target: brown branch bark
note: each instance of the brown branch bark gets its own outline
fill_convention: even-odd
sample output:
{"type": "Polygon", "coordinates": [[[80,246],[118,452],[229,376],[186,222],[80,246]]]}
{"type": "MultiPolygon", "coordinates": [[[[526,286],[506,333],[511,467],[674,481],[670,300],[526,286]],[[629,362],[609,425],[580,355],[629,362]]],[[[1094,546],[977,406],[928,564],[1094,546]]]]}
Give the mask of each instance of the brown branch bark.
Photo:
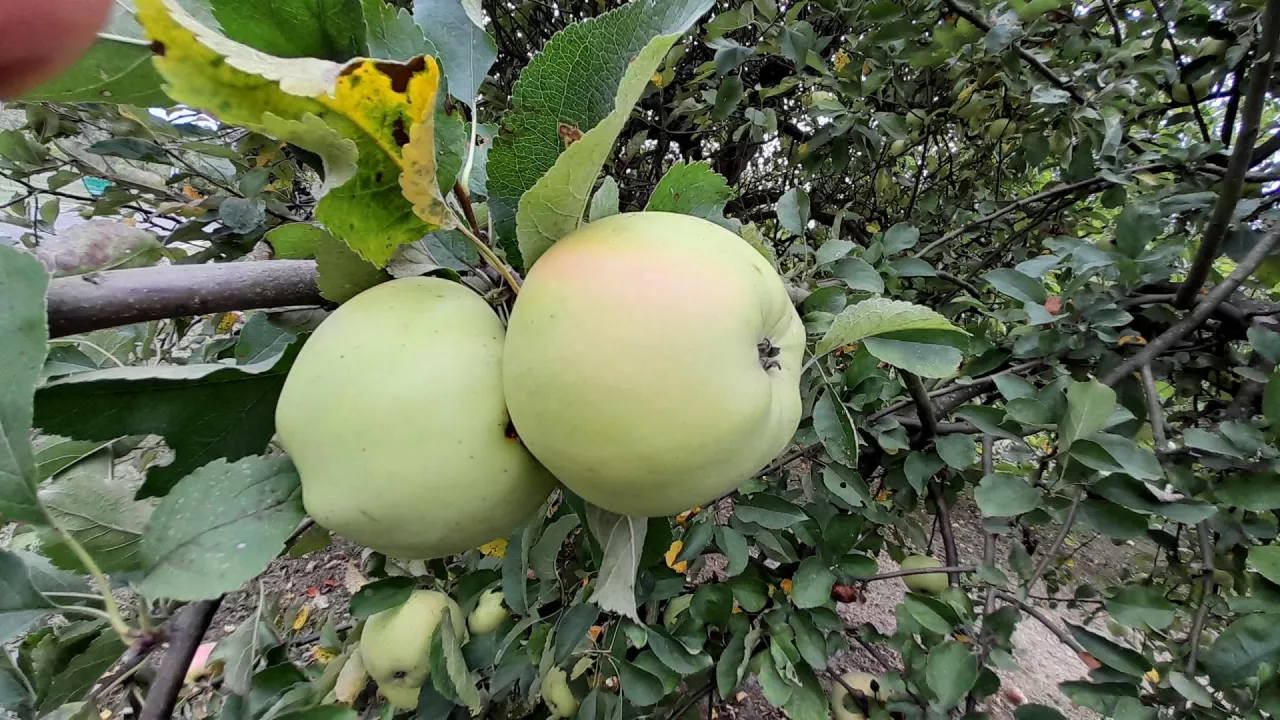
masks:
{"type": "Polygon", "coordinates": [[[1280,41],[1280,0],[1269,0],[1262,22],[1262,28],[1241,111],[1241,128],[1219,191],[1219,195],[1195,258],[1185,280],[1177,292],[1176,305],[1187,309],[1202,287],[1214,261],[1218,257],[1242,191],[1260,129],[1260,122],[1280,41]]]}
{"type": "Polygon", "coordinates": [[[170,640],[155,680],[150,688],[139,720],[169,720],[172,716],[178,694],[181,689],[190,664],[221,601],[221,597],[197,602],[185,606],[172,621],[179,627],[170,634],[170,640]]]}
{"type": "Polygon", "coordinates": [[[273,260],[267,261],[165,266],[107,271],[57,279],[51,282],[48,295],[49,336],[57,337],[152,320],[229,311],[294,306],[313,306],[325,303],[318,290],[316,262],[308,260],[273,260]]]}

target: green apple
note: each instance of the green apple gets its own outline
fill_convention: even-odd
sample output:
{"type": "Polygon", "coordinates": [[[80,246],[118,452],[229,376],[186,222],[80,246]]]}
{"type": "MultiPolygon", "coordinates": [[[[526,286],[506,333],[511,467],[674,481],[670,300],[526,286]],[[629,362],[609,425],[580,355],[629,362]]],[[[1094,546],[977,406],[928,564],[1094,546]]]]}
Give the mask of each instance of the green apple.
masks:
{"type": "Polygon", "coordinates": [[[1006,139],[1016,134],[1017,130],[1016,123],[1007,118],[995,118],[986,123],[985,128],[985,134],[991,140],[997,140],[1006,139]]]}
{"type": "Polygon", "coordinates": [[[865,720],[866,716],[861,707],[851,696],[845,685],[851,687],[862,695],[861,702],[866,704],[878,701],[883,702],[889,699],[888,693],[880,685],[879,680],[876,676],[862,672],[849,672],[841,675],[842,683],[833,683],[831,701],[835,720],[865,720]]]}
{"type": "Polygon", "coordinates": [[[504,593],[496,588],[485,592],[480,598],[477,605],[468,618],[468,627],[473,634],[479,635],[491,632],[501,626],[510,613],[503,604],[505,599],[504,593]]]}
{"type": "MultiPolygon", "coordinates": [[[[926,573],[903,576],[903,581],[909,590],[929,594],[938,594],[948,587],[948,578],[946,573],[926,573]]],[[[900,567],[905,570],[925,569],[944,566],[941,562],[932,557],[917,555],[910,555],[900,563],[900,567]]]]}
{"type": "Polygon", "coordinates": [[[373,615],[366,621],[361,636],[360,651],[366,669],[390,703],[401,709],[411,709],[417,706],[419,690],[429,675],[429,653],[432,639],[447,608],[454,629],[460,641],[464,639],[465,628],[463,615],[457,604],[447,595],[438,591],[415,590],[402,605],[373,615]]]}
{"type": "Polygon", "coordinates": [[[901,155],[906,150],[907,144],[905,140],[901,139],[892,142],[889,149],[890,155],[895,156],[901,155]]]}
{"type": "Polygon", "coordinates": [[[558,667],[552,667],[544,678],[541,691],[543,700],[550,711],[552,720],[559,718],[571,718],[577,711],[580,702],[569,687],[566,671],[558,667]]]}
{"type": "Polygon", "coordinates": [[[1211,75],[1205,75],[1190,83],[1178,83],[1172,86],[1171,97],[1177,103],[1186,104],[1205,99],[1208,95],[1215,78],[1211,75]]]}
{"type": "Polygon", "coordinates": [[[924,126],[928,119],[928,113],[925,109],[916,108],[907,112],[904,117],[905,123],[909,129],[914,131],[919,129],[924,126]]]}
{"type": "Polygon", "coordinates": [[[553,489],[555,481],[523,447],[509,426],[501,389],[503,327],[487,302],[463,285],[436,278],[408,278],[385,283],[356,296],[326,319],[306,344],[287,377],[276,411],[276,425],[282,442],[299,471],[306,510],[322,526],[389,556],[410,559],[427,559],[459,553],[507,535],[531,515],[553,489]]]}
{"type": "Polygon", "coordinates": [[[589,502],[616,513],[634,516],[671,516],[731,491],[781,452],[793,438],[801,415],[799,385],[805,330],[776,271],[754,248],[730,231],[701,218],[671,213],[646,212],[614,215],[582,227],[554,244],[531,269],[510,318],[503,364],[506,399],[511,418],[526,446],[560,481],[589,502]]]}

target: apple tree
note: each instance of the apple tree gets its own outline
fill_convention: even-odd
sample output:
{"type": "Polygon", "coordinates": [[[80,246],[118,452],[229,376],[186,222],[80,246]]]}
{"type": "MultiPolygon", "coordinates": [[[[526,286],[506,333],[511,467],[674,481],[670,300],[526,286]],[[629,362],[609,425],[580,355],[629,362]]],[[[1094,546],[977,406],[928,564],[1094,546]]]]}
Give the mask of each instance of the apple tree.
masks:
{"type": "MultiPolygon", "coordinates": [[[[695,718],[748,687],[793,720],[996,716],[1003,670],[1038,661],[1015,652],[1018,624],[1041,623],[1089,668],[1087,676],[1060,684],[1061,704],[1022,704],[1017,720],[1057,718],[1072,704],[1115,719],[1280,716],[1280,379],[1280,130],[1280,0],[880,0],[414,0],[118,0],[99,39],[69,72],[0,107],[0,655],[0,706],[17,717],[422,718],[695,718]],[[430,278],[480,309],[461,331],[520,313],[520,288],[563,237],[622,213],[683,213],[740,240],[766,279],[776,272],[804,328],[794,380],[801,420],[776,457],[763,441],[704,468],[707,476],[768,453],[743,482],[667,516],[648,517],[646,477],[599,508],[551,478],[514,523],[497,519],[509,498],[475,501],[492,472],[408,498],[395,515],[369,515],[350,562],[353,595],[308,634],[308,613],[261,579],[275,560],[320,551],[347,531],[304,507],[299,465],[355,436],[396,440],[367,459],[344,454],[327,471],[354,515],[382,491],[373,474],[400,459],[437,467],[451,450],[420,427],[454,429],[485,410],[417,402],[423,383],[461,387],[472,381],[409,331],[379,353],[412,352],[404,378],[375,377],[339,364],[348,346],[328,333],[354,300],[408,278],[430,278]],[[1073,566],[1073,548],[1095,542],[1132,548],[1120,576],[1102,584],[1073,566]],[[323,342],[328,362],[310,363],[299,398],[348,397],[275,424],[287,380],[323,342]],[[908,586],[890,633],[859,619],[860,601],[892,582],[908,586]],[[503,534],[446,555],[416,549],[450,520],[503,534]],[[248,588],[250,616],[227,633],[209,629],[225,597],[248,588]],[[872,675],[840,673],[834,660],[854,647],[876,661],[872,675]],[[287,436],[340,420],[341,432],[301,450],[287,436]],[[399,405],[393,415],[366,410],[356,399],[375,386],[399,405]],[[982,539],[975,550],[955,540],[961,522],[982,539]]],[[[669,278],[629,266],[592,282],[662,290],[669,278]]],[[[608,336],[641,348],[666,325],[626,318],[608,336]]],[[[586,351],[566,376],[600,379],[617,370],[586,351]]],[[[663,398],[668,377],[640,372],[635,392],[663,398]]],[[[717,297],[679,296],[699,323],[717,297]]],[[[655,223],[649,232],[677,247],[682,224],[655,223]]],[[[515,428],[477,453],[517,442],[515,428]]],[[[476,391],[499,405],[498,380],[476,391]]]]}

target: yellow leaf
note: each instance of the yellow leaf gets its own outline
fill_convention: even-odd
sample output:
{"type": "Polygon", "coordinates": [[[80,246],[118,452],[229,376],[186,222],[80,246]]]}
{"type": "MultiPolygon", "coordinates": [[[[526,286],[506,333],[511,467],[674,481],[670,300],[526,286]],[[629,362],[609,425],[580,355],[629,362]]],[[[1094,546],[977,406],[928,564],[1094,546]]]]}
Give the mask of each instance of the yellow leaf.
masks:
{"type": "Polygon", "coordinates": [[[676,559],[683,548],[683,542],[679,540],[674,540],[664,557],[667,566],[678,573],[683,573],[687,570],[688,562],[684,561],[676,562],[676,559]]]}
{"type": "Polygon", "coordinates": [[[872,67],[869,61],[865,61],[862,67],[862,73],[864,76],[869,75],[872,71],[872,67]]]}
{"type": "Polygon", "coordinates": [[[299,611],[292,624],[292,629],[295,631],[299,631],[305,626],[310,616],[312,608],[311,604],[304,604],[302,608],[299,611]]]}
{"type": "Polygon", "coordinates": [[[1148,343],[1143,336],[1130,334],[1121,337],[1117,342],[1117,346],[1123,346],[1127,344],[1134,344],[1144,346],[1148,343]]]}
{"type": "Polygon", "coordinates": [[[204,198],[204,196],[196,190],[189,184],[184,184],[183,191],[183,195],[189,199],[194,200],[200,200],[204,198]]]}
{"type": "Polygon", "coordinates": [[[701,507],[696,507],[681,513],[676,518],[676,524],[681,527],[685,527],[688,521],[699,514],[701,511],[701,507]]]}
{"type": "Polygon", "coordinates": [[[850,56],[843,50],[839,50],[833,58],[833,66],[837,72],[842,72],[851,62],[850,56]]]}
{"type": "Polygon", "coordinates": [[[970,638],[966,635],[962,633],[955,633],[954,637],[958,642],[963,643],[970,643],[970,638]]]}
{"type": "Polygon", "coordinates": [[[335,650],[318,645],[313,645],[311,652],[314,659],[321,664],[327,664],[339,655],[335,650]]]}
{"type": "Polygon", "coordinates": [[[784,579],[780,581],[780,586],[784,594],[788,596],[788,597],[792,595],[793,585],[793,581],[790,579],[784,579]]]}
{"type": "Polygon", "coordinates": [[[875,233],[880,232],[881,226],[877,223],[873,222],[866,225],[866,230],[870,233],[875,233]]]}
{"type": "Polygon", "coordinates": [[[661,88],[663,87],[664,83],[663,77],[661,72],[654,72],[650,79],[651,81],[656,87],[661,88]]]}
{"type": "Polygon", "coordinates": [[[483,555],[490,557],[503,558],[507,549],[509,541],[505,538],[501,538],[480,546],[479,549],[483,555]]]}
{"type": "Polygon", "coordinates": [[[1144,676],[1147,680],[1153,683],[1159,683],[1161,676],[1157,669],[1153,668],[1145,673],[1144,676]]]}
{"type": "Polygon", "coordinates": [[[412,203],[414,212],[424,223],[443,228],[452,227],[452,215],[445,204],[439,188],[435,153],[434,124],[435,100],[439,87],[440,72],[436,61],[430,57],[425,57],[425,70],[416,74],[409,80],[407,96],[412,113],[412,125],[409,134],[409,144],[403,148],[403,171],[400,177],[400,185],[405,198],[412,203]]]}
{"type": "Polygon", "coordinates": [[[598,641],[603,631],[603,627],[599,625],[593,625],[588,632],[590,639],[594,642],[598,641]]]}

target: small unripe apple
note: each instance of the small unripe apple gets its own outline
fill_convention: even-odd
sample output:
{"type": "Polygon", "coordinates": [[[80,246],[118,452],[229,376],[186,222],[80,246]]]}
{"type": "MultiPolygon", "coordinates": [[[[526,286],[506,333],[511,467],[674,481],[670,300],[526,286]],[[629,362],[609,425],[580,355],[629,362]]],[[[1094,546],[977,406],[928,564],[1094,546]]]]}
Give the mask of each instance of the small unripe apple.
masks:
{"type": "Polygon", "coordinates": [[[501,590],[493,589],[484,593],[480,598],[477,605],[468,618],[468,627],[473,634],[479,635],[491,632],[501,626],[509,615],[509,611],[503,604],[505,597],[501,590]]]}
{"type": "Polygon", "coordinates": [[[402,605],[373,615],[366,621],[361,637],[360,651],[366,669],[377,684],[380,691],[392,705],[402,709],[416,709],[420,689],[429,674],[429,652],[432,639],[441,622],[445,609],[449,611],[450,621],[460,642],[465,638],[464,618],[457,604],[445,593],[427,590],[415,590],[402,605]]]}
{"type": "Polygon", "coordinates": [[[543,700],[550,711],[552,720],[559,718],[571,718],[577,712],[579,701],[568,685],[567,673],[559,667],[552,667],[544,678],[541,691],[543,700]]]}
{"type": "MultiPolygon", "coordinates": [[[[948,588],[948,578],[946,573],[925,573],[904,576],[902,579],[909,590],[929,594],[937,594],[948,588]]],[[[934,568],[944,566],[941,562],[932,557],[917,555],[909,555],[900,564],[901,569],[908,570],[934,568]]]]}
{"type": "Polygon", "coordinates": [[[321,526],[389,556],[410,559],[426,559],[456,554],[509,535],[548,497],[556,482],[521,445],[509,425],[502,393],[503,324],[486,302],[466,286],[438,278],[408,278],[381,284],[348,301],[322,323],[303,348],[288,375],[276,409],[276,428],[300,475],[305,509],[321,526]]]}
{"type": "Polygon", "coordinates": [[[1204,75],[1190,84],[1184,83],[1178,83],[1173,85],[1171,92],[1172,99],[1177,103],[1186,104],[1205,99],[1208,95],[1214,80],[1213,75],[1204,75]]]}
{"type": "Polygon", "coordinates": [[[892,142],[889,149],[890,155],[895,156],[901,155],[906,150],[906,141],[901,139],[892,142]]]}
{"type": "Polygon", "coordinates": [[[582,227],[555,243],[531,268],[510,317],[502,365],[508,412],[526,446],[559,480],[584,499],[611,512],[633,516],[671,516],[727,493],[778,455],[790,443],[801,418],[799,385],[805,330],[780,277],[768,261],[736,234],[699,217],[644,211],[614,215],[582,227]]]}
{"type": "Polygon", "coordinates": [[[913,131],[918,130],[928,121],[928,112],[923,109],[917,108],[909,111],[905,114],[904,119],[907,126],[913,131]]]}

